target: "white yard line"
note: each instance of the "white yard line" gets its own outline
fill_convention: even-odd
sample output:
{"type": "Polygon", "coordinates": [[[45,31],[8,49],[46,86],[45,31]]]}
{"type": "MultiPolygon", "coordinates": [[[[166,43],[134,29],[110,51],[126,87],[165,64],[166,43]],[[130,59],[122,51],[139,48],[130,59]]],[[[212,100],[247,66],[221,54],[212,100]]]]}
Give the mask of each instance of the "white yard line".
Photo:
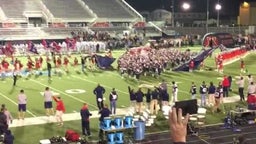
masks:
{"type": "MultiPolygon", "coordinates": [[[[98,84],[98,82],[96,82],[85,79],[72,75],[71,76],[71,77],[85,81],[86,81],[93,84],[98,84]]],[[[117,89],[115,90],[124,94],[127,94],[128,96],[128,92],[125,92],[121,90],[117,89]]],[[[113,87],[111,87],[106,85],[100,84],[103,86],[107,88],[112,90],[113,87]]]]}
{"type": "Polygon", "coordinates": [[[86,102],[87,104],[95,108],[96,109],[98,109],[98,107],[85,101],[75,97],[62,91],[52,87],[48,85],[46,85],[38,81],[31,79],[28,80],[35,82],[33,83],[35,83],[39,84],[43,86],[48,87],[55,91],[67,96],[77,101],[84,103],[86,102]]]}
{"type": "MultiPolygon", "coordinates": [[[[38,117],[26,118],[23,120],[14,119],[12,124],[10,124],[10,127],[30,126],[31,125],[38,125],[50,123],[54,123],[57,122],[55,116],[40,116],[38,117]]],[[[71,113],[63,114],[63,121],[68,121],[81,120],[80,112],[73,112],[75,113],[71,113]]],[[[100,116],[100,115],[97,110],[93,111],[90,111],[91,114],[92,112],[92,116],[90,116],[91,120],[93,118],[99,118],[100,116]]],[[[126,115],[127,113],[126,109],[119,109],[118,107],[117,111],[118,115],[126,115]]],[[[65,126],[65,123],[64,124],[65,126]]]]}
{"type": "MultiPolygon", "coordinates": [[[[17,106],[18,106],[18,103],[17,103],[2,93],[0,93],[0,95],[9,101],[17,106]]],[[[31,112],[32,111],[27,110],[28,113],[34,117],[36,117],[36,115],[31,112]]]]}

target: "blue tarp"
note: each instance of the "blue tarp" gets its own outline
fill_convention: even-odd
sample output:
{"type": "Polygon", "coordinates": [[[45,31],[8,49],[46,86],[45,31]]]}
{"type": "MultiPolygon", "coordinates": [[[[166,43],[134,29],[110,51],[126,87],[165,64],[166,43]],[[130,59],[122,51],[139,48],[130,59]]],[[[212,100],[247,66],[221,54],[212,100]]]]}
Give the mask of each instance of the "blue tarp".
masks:
{"type": "MultiPolygon", "coordinates": [[[[194,69],[196,69],[200,66],[201,62],[205,59],[210,55],[212,54],[212,52],[217,48],[209,48],[205,50],[202,50],[198,55],[193,58],[194,62],[194,69]]],[[[191,61],[190,59],[189,61],[185,62],[185,63],[178,66],[174,68],[173,67],[173,71],[189,71],[189,65],[191,61]]]]}
{"type": "Polygon", "coordinates": [[[115,58],[111,58],[107,56],[105,56],[95,55],[97,63],[97,65],[99,68],[106,69],[110,67],[111,67],[111,65],[115,60],[115,58]]]}

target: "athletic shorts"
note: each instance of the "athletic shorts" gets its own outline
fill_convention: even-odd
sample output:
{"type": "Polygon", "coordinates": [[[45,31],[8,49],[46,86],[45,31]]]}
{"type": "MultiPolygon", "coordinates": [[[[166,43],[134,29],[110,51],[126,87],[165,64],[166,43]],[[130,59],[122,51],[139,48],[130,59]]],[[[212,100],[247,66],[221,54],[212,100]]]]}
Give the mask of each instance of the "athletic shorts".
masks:
{"type": "Polygon", "coordinates": [[[63,113],[63,111],[56,110],[56,116],[58,117],[62,117],[63,113]]]}
{"type": "Polygon", "coordinates": [[[44,101],[44,105],[45,109],[53,108],[52,107],[52,101],[46,101],[45,103],[44,101]]]}
{"type": "Polygon", "coordinates": [[[18,111],[21,111],[26,112],[26,104],[19,104],[18,107],[18,111]]]}

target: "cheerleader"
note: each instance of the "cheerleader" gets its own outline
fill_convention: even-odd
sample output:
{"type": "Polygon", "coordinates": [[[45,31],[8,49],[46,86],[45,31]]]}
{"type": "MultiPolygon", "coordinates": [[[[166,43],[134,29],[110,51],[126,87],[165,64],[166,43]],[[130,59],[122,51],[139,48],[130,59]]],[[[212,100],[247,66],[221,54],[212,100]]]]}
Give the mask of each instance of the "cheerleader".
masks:
{"type": "Polygon", "coordinates": [[[75,57],[73,63],[74,68],[75,67],[78,66],[78,61],[77,57],[75,57]]]}
{"type": "Polygon", "coordinates": [[[31,72],[34,66],[33,61],[30,59],[28,59],[27,66],[27,71],[28,73],[31,72]]]}
{"type": "Polygon", "coordinates": [[[62,61],[60,57],[58,57],[56,61],[56,68],[60,68],[62,63],[62,61]]]}
{"type": "Polygon", "coordinates": [[[39,71],[41,68],[42,63],[41,62],[40,58],[38,59],[37,57],[35,60],[35,67],[36,71],[39,71]]]}
{"type": "Polygon", "coordinates": [[[241,58],[240,65],[240,71],[241,73],[245,73],[245,64],[243,60],[241,58]]]}
{"type": "Polygon", "coordinates": [[[22,63],[17,59],[16,59],[14,63],[14,70],[17,74],[18,75],[22,74],[21,73],[21,71],[23,67],[22,63]]]}
{"type": "Polygon", "coordinates": [[[67,72],[68,72],[68,68],[69,60],[67,57],[64,57],[64,64],[63,62],[65,70],[67,72]]]}
{"type": "Polygon", "coordinates": [[[223,72],[223,60],[221,55],[220,58],[218,60],[218,72],[222,74],[223,72]]]}
{"type": "Polygon", "coordinates": [[[96,60],[96,56],[94,55],[92,56],[91,57],[91,65],[90,66],[93,71],[96,67],[96,62],[97,64],[96,60]]]}

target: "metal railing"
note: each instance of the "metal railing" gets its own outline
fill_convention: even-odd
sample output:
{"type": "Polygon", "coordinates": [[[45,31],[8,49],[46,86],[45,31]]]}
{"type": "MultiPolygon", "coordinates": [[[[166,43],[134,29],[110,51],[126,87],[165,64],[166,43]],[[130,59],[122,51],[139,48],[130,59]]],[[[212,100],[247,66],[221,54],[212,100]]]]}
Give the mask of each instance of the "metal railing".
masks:
{"type": "MultiPolygon", "coordinates": [[[[203,35],[207,33],[207,31],[205,27],[163,27],[163,32],[172,30],[173,31],[182,35],[188,34],[192,34],[197,35],[195,34],[202,35],[203,35]]],[[[208,32],[222,32],[234,34],[244,34],[242,35],[246,34],[245,30],[249,28],[246,26],[242,26],[240,27],[208,27],[208,32]]]]}

